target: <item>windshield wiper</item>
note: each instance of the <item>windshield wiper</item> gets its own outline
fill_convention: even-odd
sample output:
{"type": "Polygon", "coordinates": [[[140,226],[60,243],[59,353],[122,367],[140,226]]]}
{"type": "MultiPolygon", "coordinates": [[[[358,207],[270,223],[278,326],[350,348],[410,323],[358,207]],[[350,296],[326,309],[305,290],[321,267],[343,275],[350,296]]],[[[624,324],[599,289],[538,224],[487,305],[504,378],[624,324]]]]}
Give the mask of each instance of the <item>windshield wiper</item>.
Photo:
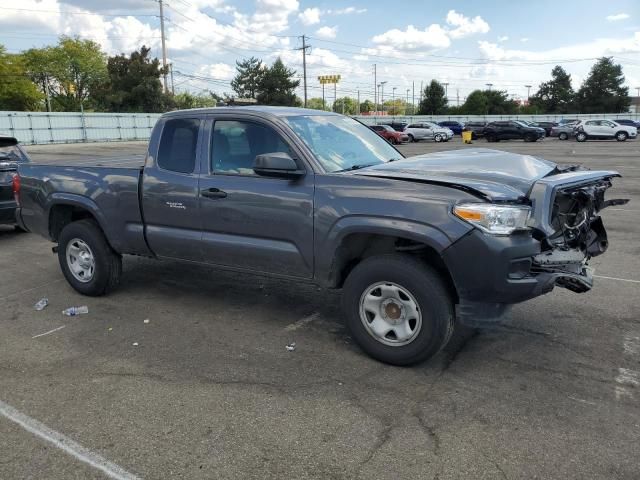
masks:
{"type": "Polygon", "coordinates": [[[361,169],[373,166],[379,164],[377,163],[372,163],[370,164],[357,164],[345,169],[335,171],[332,173],[338,173],[352,171],[361,169]]]}

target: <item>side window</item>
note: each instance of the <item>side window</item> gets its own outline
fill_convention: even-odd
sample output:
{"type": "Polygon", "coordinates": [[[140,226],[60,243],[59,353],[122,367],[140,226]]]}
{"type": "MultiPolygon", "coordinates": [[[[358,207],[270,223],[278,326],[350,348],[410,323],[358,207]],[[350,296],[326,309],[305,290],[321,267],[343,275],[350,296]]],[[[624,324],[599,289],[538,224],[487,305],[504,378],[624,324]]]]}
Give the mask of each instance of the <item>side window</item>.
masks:
{"type": "Polygon", "coordinates": [[[158,166],[163,169],[181,173],[193,173],[196,159],[196,150],[200,120],[196,119],[172,119],[166,121],[162,132],[157,159],[158,166]]]}
{"type": "Polygon", "coordinates": [[[587,120],[586,125],[592,126],[596,126],[600,124],[600,122],[596,121],[588,121],[587,120]]]}
{"type": "Polygon", "coordinates": [[[267,153],[283,152],[291,154],[291,150],[278,134],[271,128],[257,123],[240,121],[217,120],[214,124],[212,140],[212,147],[211,170],[216,173],[223,173],[249,175],[254,175],[253,167],[255,156],[267,153]]]}

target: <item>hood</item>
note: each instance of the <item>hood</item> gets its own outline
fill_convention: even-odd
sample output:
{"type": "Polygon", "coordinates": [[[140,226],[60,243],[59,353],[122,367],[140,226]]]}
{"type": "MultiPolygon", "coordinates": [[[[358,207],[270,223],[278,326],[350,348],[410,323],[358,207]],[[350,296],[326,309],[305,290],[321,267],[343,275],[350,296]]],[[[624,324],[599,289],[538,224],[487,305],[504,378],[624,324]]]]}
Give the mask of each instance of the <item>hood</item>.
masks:
{"type": "Polygon", "coordinates": [[[483,148],[477,148],[472,150],[464,149],[440,152],[417,156],[377,165],[353,172],[356,175],[373,176],[451,185],[453,187],[471,191],[477,195],[491,201],[519,201],[526,197],[533,184],[538,180],[557,170],[557,164],[536,157],[483,148]]]}

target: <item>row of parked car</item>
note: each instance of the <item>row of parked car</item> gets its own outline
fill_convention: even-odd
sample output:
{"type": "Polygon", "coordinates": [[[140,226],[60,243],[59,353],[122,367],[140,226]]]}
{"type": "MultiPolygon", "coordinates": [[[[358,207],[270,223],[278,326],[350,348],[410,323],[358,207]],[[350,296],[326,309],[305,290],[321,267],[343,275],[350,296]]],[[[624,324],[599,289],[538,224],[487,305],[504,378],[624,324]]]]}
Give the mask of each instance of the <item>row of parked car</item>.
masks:
{"type": "Polygon", "coordinates": [[[396,144],[424,140],[432,140],[437,142],[450,140],[455,134],[460,134],[464,131],[471,131],[473,140],[482,137],[491,142],[512,139],[520,139],[526,141],[536,141],[548,136],[557,137],[561,140],[573,138],[580,142],[592,139],[615,139],[619,141],[636,138],[640,122],[627,119],[610,120],[606,119],[591,119],[587,120],[571,119],[564,119],[559,122],[544,121],[536,122],[521,120],[512,120],[488,122],[476,121],[467,122],[445,121],[437,123],[425,121],[411,124],[404,122],[392,122],[371,126],[372,129],[392,143],[396,144]]]}

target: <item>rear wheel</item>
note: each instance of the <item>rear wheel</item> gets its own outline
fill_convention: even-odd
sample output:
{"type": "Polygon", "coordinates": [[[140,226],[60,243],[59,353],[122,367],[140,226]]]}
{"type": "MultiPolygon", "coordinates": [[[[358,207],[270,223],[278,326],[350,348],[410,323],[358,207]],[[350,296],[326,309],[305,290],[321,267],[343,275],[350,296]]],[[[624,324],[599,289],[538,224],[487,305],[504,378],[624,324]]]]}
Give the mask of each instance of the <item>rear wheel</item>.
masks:
{"type": "Polygon", "coordinates": [[[587,139],[588,138],[586,133],[582,132],[579,132],[575,134],[576,141],[581,142],[585,142],[587,139]]]}
{"type": "Polygon", "coordinates": [[[411,134],[408,134],[409,140],[411,142],[416,142],[416,141],[415,137],[411,134]]]}
{"type": "Polygon", "coordinates": [[[537,137],[533,135],[527,135],[524,137],[524,141],[529,142],[535,142],[537,139],[537,137]]]}
{"type": "Polygon", "coordinates": [[[560,132],[562,133],[559,133],[558,138],[561,140],[567,140],[568,138],[568,134],[564,132],[560,132]]]}
{"type": "Polygon", "coordinates": [[[343,307],[349,329],[354,339],[367,354],[380,361],[395,365],[409,365],[423,361],[433,356],[445,346],[453,332],[454,313],[453,302],[440,276],[427,265],[410,256],[390,254],[371,257],[363,261],[352,270],[345,282],[343,293],[343,307]]]}
{"type": "Polygon", "coordinates": [[[622,131],[616,133],[615,137],[617,141],[626,141],[628,137],[628,135],[626,132],[622,131]]]}
{"type": "Polygon", "coordinates": [[[92,296],[98,296],[106,294],[119,285],[122,269],[122,259],[109,245],[102,231],[94,220],[85,219],[73,222],[65,226],[59,236],[58,255],[60,266],[67,281],[75,290],[82,294],[92,296]]]}

